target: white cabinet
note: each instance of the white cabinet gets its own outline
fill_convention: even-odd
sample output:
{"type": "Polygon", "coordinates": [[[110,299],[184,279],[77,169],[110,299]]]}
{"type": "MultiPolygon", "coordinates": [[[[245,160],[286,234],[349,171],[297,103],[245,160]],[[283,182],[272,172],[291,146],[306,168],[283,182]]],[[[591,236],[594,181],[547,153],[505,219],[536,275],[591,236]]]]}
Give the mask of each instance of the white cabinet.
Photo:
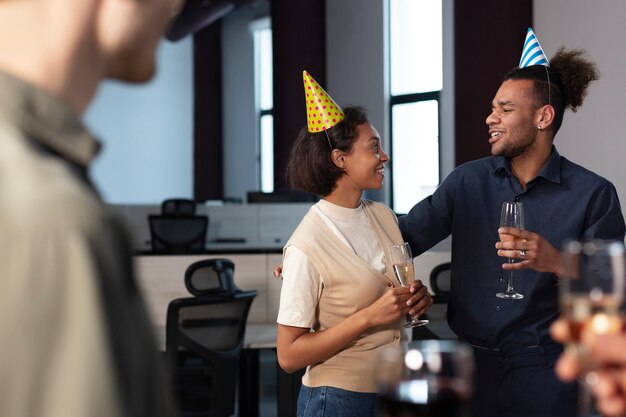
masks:
{"type": "Polygon", "coordinates": [[[177,298],[191,297],[184,284],[184,273],[188,266],[194,262],[205,259],[218,258],[226,258],[232,260],[235,265],[234,283],[243,290],[257,290],[258,294],[251,307],[248,323],[274,323],[277,315],[281,281],[273,277],[273,272],[274,265],[280,262],[281,254],[220,254],[218,255],[167,255],[163,256],[145,255],[134,256],[134,261],[138,283],[148,309],[153,324],[165,327],[167,308],[170,302],[177,298]]]}

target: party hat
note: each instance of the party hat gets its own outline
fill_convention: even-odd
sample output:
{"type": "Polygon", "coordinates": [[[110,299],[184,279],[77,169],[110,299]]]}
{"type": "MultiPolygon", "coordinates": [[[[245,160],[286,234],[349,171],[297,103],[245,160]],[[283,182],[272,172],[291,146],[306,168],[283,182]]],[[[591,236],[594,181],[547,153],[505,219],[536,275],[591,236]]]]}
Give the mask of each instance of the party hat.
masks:
{"type": "Polygon", "coordinates": [[[307,71],[303,71],[303,79],[306,98],[307,120],[308,131],[313,133],[323,131],[332,127],[343,120],[345,116],[342,110],[334,101],[310,75],[307,71]]]}
{"type": "Polygon", "coordinates": [[[527,67],[535,65],[543,65],[549,67],[549,62],[545,55],[537,38],[532,29],[533,28],[528,28],[519,65],[520,69],[521,68],[527,67]]]}

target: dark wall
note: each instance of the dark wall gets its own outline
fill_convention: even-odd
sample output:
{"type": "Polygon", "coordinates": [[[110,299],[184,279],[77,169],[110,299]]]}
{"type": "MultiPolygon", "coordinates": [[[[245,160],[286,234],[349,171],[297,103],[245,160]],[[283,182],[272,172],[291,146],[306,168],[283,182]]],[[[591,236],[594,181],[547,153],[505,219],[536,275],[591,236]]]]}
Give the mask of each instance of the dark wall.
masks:
{"type": "Polygon", "coordinates": [[[274,99],[274,168],[275,190],[284,190],[286,186],[284,172],[290,149],[300,129],[306,125],[306,118],[304,92],[302,77],[303,69],[309,71],[324,89],[326,82],[325,13],[324,0],[271,0],[271,11],[273,35],[274,99]]]}
{"type": "Polygon", "coordinates": [[[222,110],[222,92],[221,25],[219,21],[193,35],[194,71],[194,199],[199,202],[203,202],[209,199],[223,199],[223,193],[222,110]]]}
{"type": "Polygon", "coordinates": [[[455,4],[455,159],[456,165],[475,159],[489,155],[488,132],[485,120],[490,111],[491,101],[500,85],[504,75],[518,64],[527,29],[532,26],[532,0],[483,0],[477,1],[457,0],[455,4]]]}

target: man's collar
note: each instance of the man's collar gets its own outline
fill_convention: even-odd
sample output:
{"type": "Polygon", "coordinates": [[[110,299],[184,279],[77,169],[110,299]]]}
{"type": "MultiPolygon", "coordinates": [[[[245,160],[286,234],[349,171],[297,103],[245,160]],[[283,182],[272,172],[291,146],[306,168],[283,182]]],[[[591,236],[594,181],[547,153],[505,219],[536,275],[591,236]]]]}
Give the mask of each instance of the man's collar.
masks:
{"type": "MultiPolygon", "coordinates": [[[[557,184],[561,182],[560,173],[561,162],[560,164],[561,157],[553,144],[551,151],[551,155],[546,164],[536,177],[541,177],[549,181],[557,184]]],[[[509,159],[501,156],[496,156],[494,159],[494,173],[498,173],[503,171],[511,175],[512,173],[509,159]]]]}
{"type": "Polygon", "coordinates": [[[544,178],[549,181],[557,184],[561,182],[561,175],[560,177],[561,169],[561,158],[555,146],[553,144],[551,155],[548,161],[544,167],[537,176],[544,178]]]}

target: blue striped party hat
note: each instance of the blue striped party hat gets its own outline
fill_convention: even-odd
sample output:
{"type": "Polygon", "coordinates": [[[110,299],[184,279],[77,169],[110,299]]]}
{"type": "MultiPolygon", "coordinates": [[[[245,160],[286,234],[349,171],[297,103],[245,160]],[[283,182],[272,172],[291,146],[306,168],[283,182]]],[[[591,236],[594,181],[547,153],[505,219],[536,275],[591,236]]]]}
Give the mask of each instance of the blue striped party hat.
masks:
{"type": "Polygon", "coordinates": [[[532,29],[533,28],[528,28],[519,65],[520,68],[523,68],[535,65],[543,65],[549,67],[549,62],[545,55],[537,38],[532,29]]]}

